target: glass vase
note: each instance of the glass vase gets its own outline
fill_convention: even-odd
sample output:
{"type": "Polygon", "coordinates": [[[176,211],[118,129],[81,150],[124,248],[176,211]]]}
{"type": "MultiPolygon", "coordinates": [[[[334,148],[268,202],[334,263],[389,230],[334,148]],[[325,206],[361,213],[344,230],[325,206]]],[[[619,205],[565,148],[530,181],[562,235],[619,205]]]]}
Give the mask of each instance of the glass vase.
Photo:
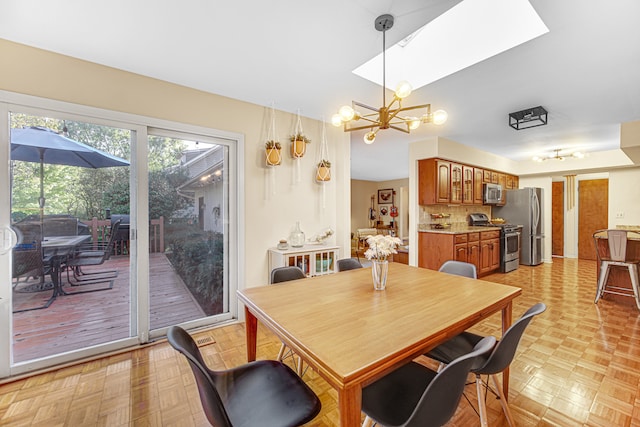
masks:
{"type": "Polygon", "coordinates": [[[300,225],[298,220],[295,228],[291,233],[289,237],[289,242],[292,247],[300,247],[304,246],[305,240],[305,233],[300,229],[300,225]]]}
{"type": "Polygon", "coordinates": [[[384,290],[386,287],[387,276],[388,270],[388,260],[372,260],[372,275],[374,287],[374,290],[384,290]]]}

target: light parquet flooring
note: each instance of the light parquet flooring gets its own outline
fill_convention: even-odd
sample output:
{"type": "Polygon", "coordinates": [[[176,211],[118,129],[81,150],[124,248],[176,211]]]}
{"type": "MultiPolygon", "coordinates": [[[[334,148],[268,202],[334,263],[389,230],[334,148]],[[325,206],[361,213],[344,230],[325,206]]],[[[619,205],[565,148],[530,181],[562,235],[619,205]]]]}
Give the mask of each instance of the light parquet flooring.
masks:
{"type": "MultiPolygon", "coordinates": [[[[507,274],[494,274],[484,279],[522,287],[523,293],[514,303],[514,319],[537,301],[547,303],[547,311],[533,320],[525,334],[511,368],[510,407],[518,426],[619,426],[640,427],[640,314],[634,305],[605,300],[593,305],[597,265],[592,261],[554,259],[554,263],[533,267],[521,266],[517,271],[507,274]]],[[[0,426],[207,426],[192,375],[185,360],[164,341],[144,348],[16,381],[0,386],[0,426]]],[[[214,370],[243,364],[246,359],[244,325],[234,324],[194,334],[196,338],[211,337],[215,342],[202,346],[206,361],[214,370]]],[[[337,393],[314,372],[307,372],[304,378],[322,400],[323,410],[309,426],[337,426],[337,393]]],[[[259,327],[258,358],[274,358],[279,348],[279,340],[263,327],[259,327]]],[[[479,425],[479,421],[468,401],[463,400],[449,426],[479,425]]],[[[507,426],[498,401],[490,395],[487,402],[490,426],[507,426]]],[[[474,332],[499,336],[500,316],[496,315],[476,326],[474,332]]],[[[475,403],[474,386],[466,389],[470,401],[475,403]]]]}

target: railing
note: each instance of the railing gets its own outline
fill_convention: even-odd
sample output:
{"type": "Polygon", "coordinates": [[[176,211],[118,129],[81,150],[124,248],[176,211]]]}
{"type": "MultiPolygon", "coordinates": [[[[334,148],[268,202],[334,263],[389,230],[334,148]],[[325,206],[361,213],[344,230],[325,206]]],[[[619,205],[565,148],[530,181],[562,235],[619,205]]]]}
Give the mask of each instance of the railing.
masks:
{"type": "MultiPolygon", "coordinates": [[[[150,220],[149,241],[149,253],[164,253],[164,217],[150,220]]],[[[103,220],[99,220],[96,216],[89,220],[80,220],[89,227],[92,237],[92,242],[97,245],[98,242],[104,241],[108,241],[111,224],[109,219],[103,220]]],[[[115,242],[115,254],[120,255],[128,255],[129,251],[129,239],[121,240],[115,242]]]]}

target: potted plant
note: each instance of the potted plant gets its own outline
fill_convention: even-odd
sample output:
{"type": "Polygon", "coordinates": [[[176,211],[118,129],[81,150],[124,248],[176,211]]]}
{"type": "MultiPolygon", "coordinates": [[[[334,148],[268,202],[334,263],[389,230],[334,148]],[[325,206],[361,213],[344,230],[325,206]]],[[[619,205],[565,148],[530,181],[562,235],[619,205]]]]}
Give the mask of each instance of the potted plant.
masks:
{"type": "Polygon", "coordinates": [[[268,140],[265,145],[266,160],[266,164],[272,166],[280,165],[281,161],[281,144],[278,142],[272,140],[268,140]]]}
{"type": "Polygon", "coordinates": [[[291,155],[295,158],[299,158],[303,157],[306,151],[306,144],[308,144],[312,141],[301,133],[297,133],[291,136],[290,139],[292,143],[291,146],[291,155]]]}
{"type": "Polygon", "coordinates": [[[331,165],[329,161],[324,159],[317,164],[316,180],[321,182],[328,181],[331,179],[331,174],[330,169],[331,165]]]}

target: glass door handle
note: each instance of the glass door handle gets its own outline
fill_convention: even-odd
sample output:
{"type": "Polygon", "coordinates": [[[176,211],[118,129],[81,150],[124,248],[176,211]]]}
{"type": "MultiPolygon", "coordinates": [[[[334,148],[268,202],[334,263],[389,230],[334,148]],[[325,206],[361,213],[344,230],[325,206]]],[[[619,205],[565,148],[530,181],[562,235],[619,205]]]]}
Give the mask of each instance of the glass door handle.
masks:
{"type": "Polygon", "coordinates": [[[11,250],[17,243],[18,238],[14,230],[9,226],[5,224],[0,231],[1,234],[0,239],[1,237],[0,250],[0,254],[4,254],[11,250]]]}

